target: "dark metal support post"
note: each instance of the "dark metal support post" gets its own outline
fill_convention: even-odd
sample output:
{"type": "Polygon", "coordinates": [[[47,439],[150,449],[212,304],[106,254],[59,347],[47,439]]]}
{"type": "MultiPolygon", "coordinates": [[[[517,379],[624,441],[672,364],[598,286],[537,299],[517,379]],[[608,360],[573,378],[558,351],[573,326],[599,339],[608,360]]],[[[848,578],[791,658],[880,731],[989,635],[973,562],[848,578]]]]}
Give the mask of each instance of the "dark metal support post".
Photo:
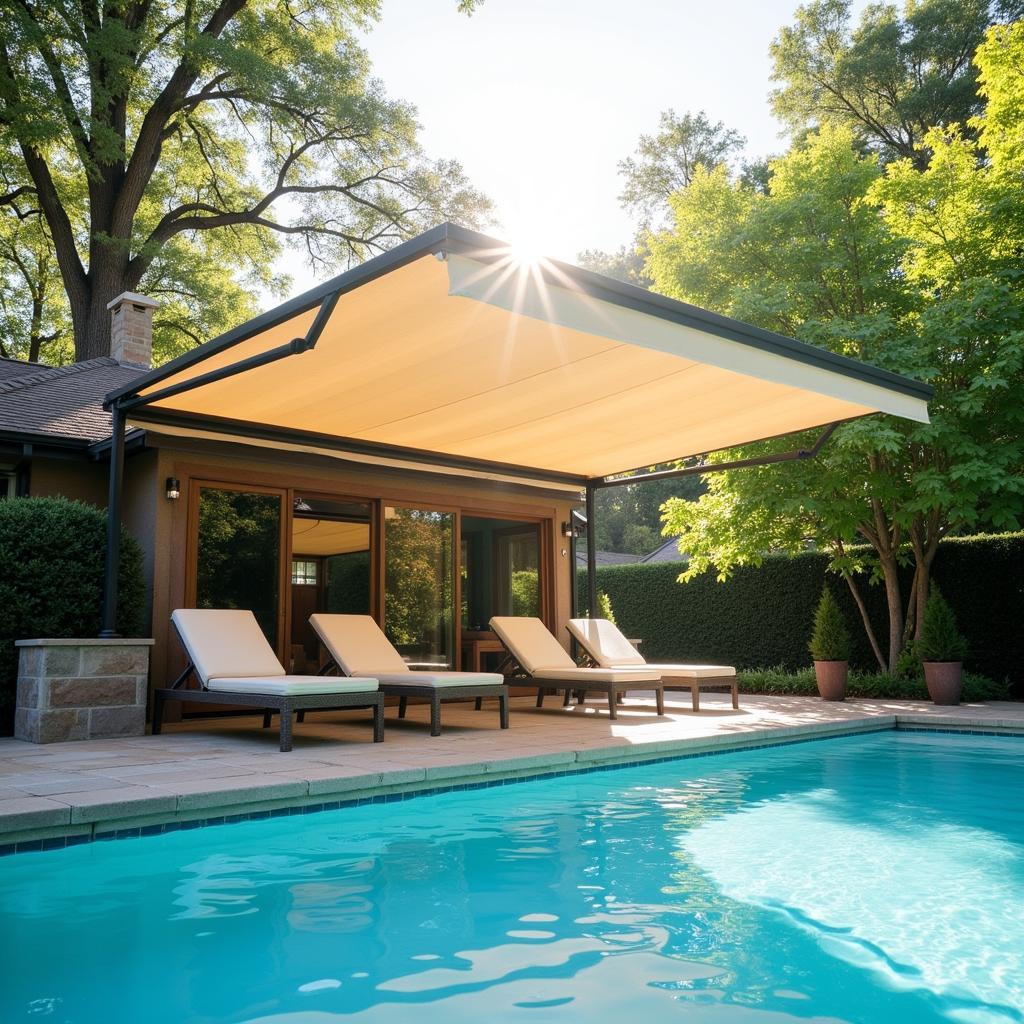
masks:
{"type": "Polygon", "coordinates": [[[100,638],[118,638],[117,625],[118,582],[120,558],[121,505],[125,451],[125,412],[115,403],[112,412],[112,435],[110,452],[109,485],[107,511],[107,529],[102,627],[100,638]]]}
{"type": "Polygon", "coordinates": [[[578,581],[576,524],[572,515],[570,515],[570,528],[571,535],[569,539],[570,583],[570,617],[576,618],[578,608],[578,581]]]}
{"type": "Polygon", "coordinates": [[[587,560],[588,614],[589,618],[598,618],[598,612],[596,566],[595,492],[595,488],[592,483],[588,483],[586,489],[586,512],[587,560]]]}

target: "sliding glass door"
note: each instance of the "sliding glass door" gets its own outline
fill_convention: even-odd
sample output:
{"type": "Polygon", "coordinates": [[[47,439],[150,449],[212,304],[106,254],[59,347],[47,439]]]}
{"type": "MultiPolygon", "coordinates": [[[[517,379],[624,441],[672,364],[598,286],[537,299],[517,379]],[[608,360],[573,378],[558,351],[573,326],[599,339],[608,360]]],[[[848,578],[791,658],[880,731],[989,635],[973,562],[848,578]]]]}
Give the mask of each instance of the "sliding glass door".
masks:
{"type": "Polygon", "coordinates": [[[388,506],[384,510],[384,628],[389,638],[410,665],[442,669],[454,666],[456,589],[454,547],[455,513],[388,506]]]}

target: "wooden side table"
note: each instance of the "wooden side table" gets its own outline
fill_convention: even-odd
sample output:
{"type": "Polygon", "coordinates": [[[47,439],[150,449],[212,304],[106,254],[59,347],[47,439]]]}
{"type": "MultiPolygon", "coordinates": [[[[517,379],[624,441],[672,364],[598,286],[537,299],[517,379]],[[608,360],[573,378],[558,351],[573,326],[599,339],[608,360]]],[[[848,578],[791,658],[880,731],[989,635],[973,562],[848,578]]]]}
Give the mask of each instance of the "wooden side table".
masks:
{"type": "Polygon", "coordinates": [[[494,633],[490,631],[463,632],[461,640],[462,667],[463,671],[483,672],[482,663],[482,655],[489,653],[504,653],[504,646],[494,633]]]}

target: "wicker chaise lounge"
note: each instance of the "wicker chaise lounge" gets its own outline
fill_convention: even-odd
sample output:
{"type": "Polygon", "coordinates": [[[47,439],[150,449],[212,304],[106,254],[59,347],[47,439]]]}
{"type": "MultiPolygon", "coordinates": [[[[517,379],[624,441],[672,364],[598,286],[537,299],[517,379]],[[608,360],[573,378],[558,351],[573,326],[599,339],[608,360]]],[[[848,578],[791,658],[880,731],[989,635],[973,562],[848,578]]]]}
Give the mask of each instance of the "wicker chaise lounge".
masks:
{"type": "Polygon", "coordinates": [[[411,696],[429,700],[431,717],[430,736],[438,736],[441,732],[440,706],[443,701],[475,699],[478,711],[484,698],[498,698],[500,727],[508,729],[508,689],[501,674],[493,673],[445,671],[412,671],[371,616],[317,613],[311,616],[310,622],[331,658],[328,668],[333,664],[347,676],[370,675],[379,680],[380,689],[386,696],[399,696],[399,718],[405,717],[408,700],[411,696]]]}
{"type": "Polygon", "coordinates": [[[730,666],[672,663],[648,663],[614,624],[606,619],[578,619],[569,619],[567,628],[595,664],[605,668],[623,671],[658,672],[667,690],[690,690],[693,712],[699,712],[699,689],[719,689],[728,688],[731,692],[733,709],[739,709],[736,669],[730,666]]]}
{"type": "Polygon", "coordinates": [[[177,609],[170,618],[189,658],[188,665],[171,687],[155,690],[152,731],[155,736],[161,732],[164,706],[168,700],[250,706],[264,711],[264,727],[269,726],[272,710],[280,714],[280,751],[285,752],[292,750],[292,715],[296,712],[358,708],[373,709],[374,742],[383,741],[383,698],[375,678],[330,679],[318,676],[299,676],[286,674],[251,611],[231,609],[177,609]],[[191,674],[198,680],[199,689],[187,689],[184,684],[191,674]]]}
{"type": "Polygon", "coordinates": [[[600,667],[584,668],[577,666],[539,618],[500,616],[490,619],[491,627],[525,675],[538,686],[537,707],[542,707],[545,693],[551,691],[564,693],[564,705],[568,705],[574,692],[597,691],[607,696],[610,718],[617,718],[617,693],[632,690],[654,691],[656,698],[658,715],[664,715],[663,692],[660,674],[656,671],[622,671],[600,667]]]}

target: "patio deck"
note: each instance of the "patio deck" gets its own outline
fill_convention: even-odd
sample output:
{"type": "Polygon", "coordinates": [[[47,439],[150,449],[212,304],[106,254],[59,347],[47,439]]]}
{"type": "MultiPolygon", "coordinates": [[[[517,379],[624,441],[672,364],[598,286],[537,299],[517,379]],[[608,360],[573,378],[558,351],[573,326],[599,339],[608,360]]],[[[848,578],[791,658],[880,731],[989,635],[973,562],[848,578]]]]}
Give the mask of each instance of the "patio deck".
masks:
{"type": "Polygon", "coordinates": [[[951,728],[1024,733],[1024,703],[993,703],[944,708],[921,702],[852,700],[834,705],[814,698],[743,696],[741,710],[733,711],[727,695],[705,694],[699,715],[689,710],[689,694],[666,693],[668,716],[659,720],[650,701],[629,700],[613,723],[596,703],[565,711],[552,698],[545,709],[534,709],[532,698],[513,698],[511,728],[501,732],[493,709],[475,712],[471,704],[446,706],[443,713],[444,735],[433,740],[426,732],[426,706],[411,707],[404,723],[389,708],[385,743],[372,745],[370,717],[364,712],[313,714],[296,730],[294,751],[283,755],[277,750],[276,728],[262,730],[259,716],[169,725],[163,735],[40,746],[12,739],[0,739],[0,853],[55,847],[96,838],[153,832],[236,817],[315,809],[350,801],[620,763],[898,727],[951,728]]]}

